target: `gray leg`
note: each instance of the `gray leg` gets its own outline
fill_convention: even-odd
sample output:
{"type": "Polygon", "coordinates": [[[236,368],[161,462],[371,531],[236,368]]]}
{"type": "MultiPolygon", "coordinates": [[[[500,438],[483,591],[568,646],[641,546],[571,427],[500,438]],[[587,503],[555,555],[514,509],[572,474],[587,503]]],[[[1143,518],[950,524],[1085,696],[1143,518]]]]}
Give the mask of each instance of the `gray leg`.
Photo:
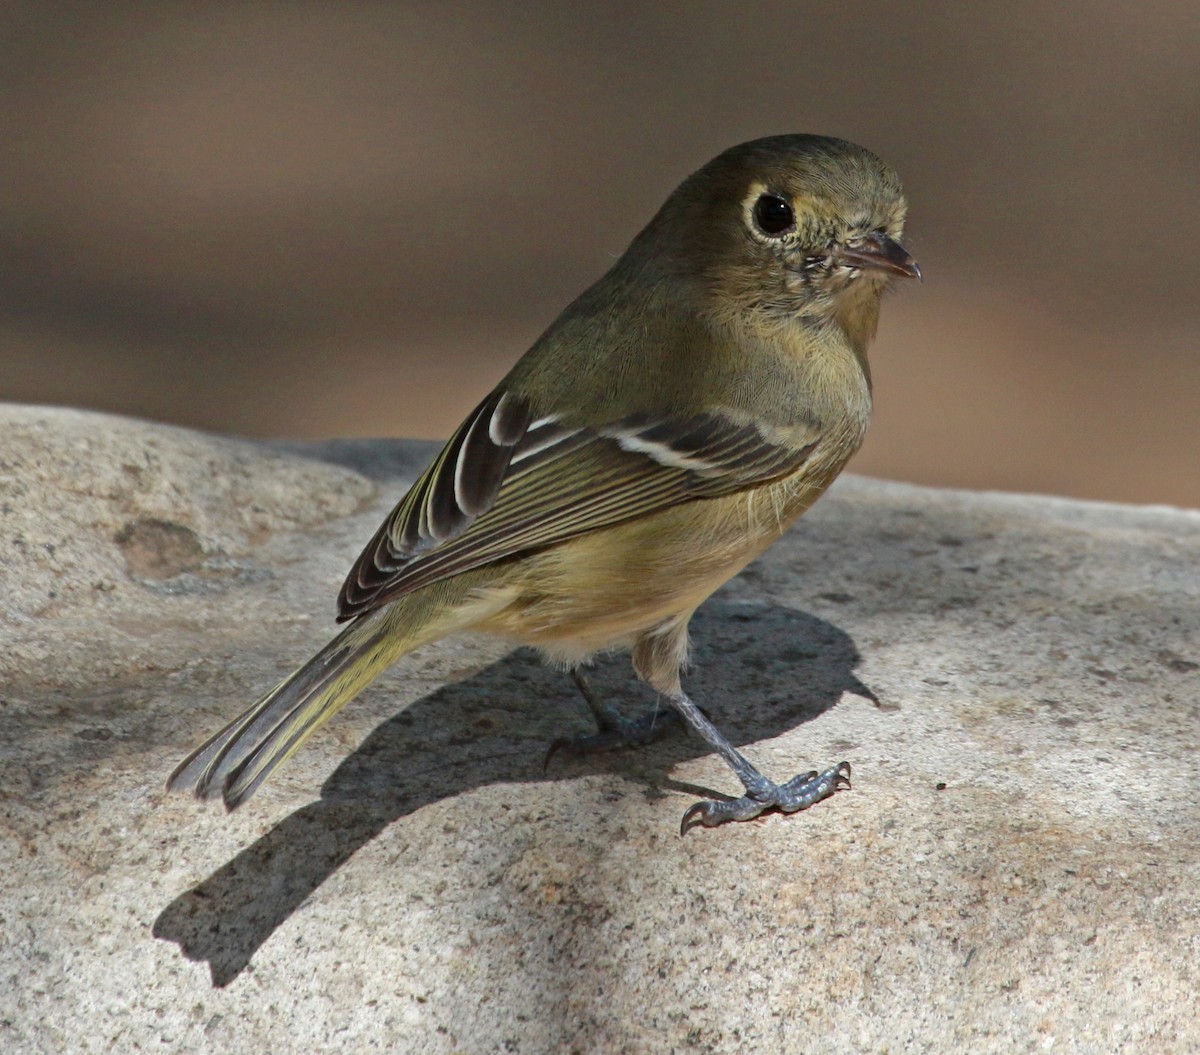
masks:
{"type": "Polygon", "coordinates": [[[730,821],[752,819],[773,806],[787,813],[805,809],[850,784],[850,765],[844,761],[822,773],[811,771],[797,776],[781,786],[767,779],[722,735],[687,696],[681,691],[668,696],[670,703],[688,723],[730,766],[745,788],[747,794],[739,799],[723,802],[707,800],[696,803],[685,812],[681,822],[681,836],[696,822],[711,827],[730,821]]]}
{"type": "Polygon", "coordinates": [[[546,768],[555,755],[562,752],[571,757],[615,750],[626,747],[644,746],[658,739],[663,733],[679,724],[680,715],[676,710],[657,706],[634,719],[624,718],[617,709],[601,700],[579,668],[573,668],[570,673],[576,685],[596,720],[600,731],[590,735],[556,740],[548,750],[545,762],[546,768]]]}

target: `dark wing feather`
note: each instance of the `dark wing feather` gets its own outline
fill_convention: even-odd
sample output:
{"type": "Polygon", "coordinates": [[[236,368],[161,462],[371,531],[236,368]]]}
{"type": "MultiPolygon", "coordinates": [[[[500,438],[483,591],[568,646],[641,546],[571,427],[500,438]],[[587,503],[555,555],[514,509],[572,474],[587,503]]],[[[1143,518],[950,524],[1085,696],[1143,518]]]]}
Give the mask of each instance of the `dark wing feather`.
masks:
{"type": "Polygon", "coordinates": [[[771,443],[755,425],[734,422],[719,412],[669,418],[634,415],[607,427],[572,426],[549,417],[531,423],[528,405],[516,398],[493,393],[464,424],[389,517],[354,566],[339,597],[339,619],[350,619],[418,588],[462,572],[688,501],[728,494],[790,474],[808,458],[815,444],[771,443]]]}
{"type": "Polygon", "coordinates": [[[467,418],[381,526],[357,560],[342,587],[338,602],[340,619],[350,618],[378,605],[369,603],[397,573],[422,554],[455,538],[494,503],[518,441],[525,435],[529,424],[529,404],[523,399],[495,391],[467,418]]]}

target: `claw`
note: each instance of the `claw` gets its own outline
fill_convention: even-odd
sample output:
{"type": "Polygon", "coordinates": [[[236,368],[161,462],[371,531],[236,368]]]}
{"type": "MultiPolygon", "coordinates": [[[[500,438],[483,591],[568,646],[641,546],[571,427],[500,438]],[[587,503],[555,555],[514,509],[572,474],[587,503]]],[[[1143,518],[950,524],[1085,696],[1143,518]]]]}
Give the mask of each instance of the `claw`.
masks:
{"type": "Polygon", "coordinates": [[[565,737],[560,737],[552,742],[549,746],[546,752],[543,763],[543,775],[547,774],[549,769],[550,764],[555,755],[564,750],[568,752],[568,757],[573,757],[579,752],[573,739],[565,737]]]}
{"type": "MultiPolygon", "coordinates": [[[[729,807],[736,804],[731,802],[725,803],[708,800],[703,800],[692,805],[684,814],[681,820],[680,831],[681,838],[695,825],[691,823],[699,818],[699,824],[708,827],[714,827],[732,818],[732,814],[725,816],[722,807],[729,807]]],[[[747,800],[735,800],[740,803],[747,800]]]]}
{"type": "Polygon", "coordinates": [[[577,758],[592,754],[615,750],[622,747],[631,746],[632,742],[628,740],[617,731],[604,730],[595,734],[573,737],[560,737],[550,744],[544,760],[544,773],[548,771],[549,765],[554,756],[562,751],[567,759],[577,758]]]}
{"type": "Polygon", "coordinates": [[[707,827],[713,827],[731,821],[750,820],[772,807],[788,814],[803,810],[834,794],[843,787],[850,788],[850,766],[846,761],[822,773],[812,771],[798,775],[783,785],[778,785],[765,781],[748,786],[747,794],[741,798],[725,802],[706,800],[695,803],[684,813],[680,827],[681,838],[697,823],[707,827]]]}
{"type": "Polygon", "coordinates": [[[673,710],[651,711],[636,719],[630,720],[617,717],[611,720],[611,724],[602,727],[597,733],[583,736],[558,738],[549,746],[544,761],[543,771],[547,773],[551,759],[560,752],[566,752],[566,757],[575,758],[592,754],[648,745],[680,724],[681,719],[673,710]]]}

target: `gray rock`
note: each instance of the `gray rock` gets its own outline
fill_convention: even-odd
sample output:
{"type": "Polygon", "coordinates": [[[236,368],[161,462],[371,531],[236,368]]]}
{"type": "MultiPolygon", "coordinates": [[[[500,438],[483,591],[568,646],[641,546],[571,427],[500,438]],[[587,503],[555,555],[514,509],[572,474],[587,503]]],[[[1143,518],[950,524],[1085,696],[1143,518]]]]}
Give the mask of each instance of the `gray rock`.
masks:
{"type": "MultiPolygon", "coordinates": [[[[328,638],[337,586],[361,546],[432,447],[384,441],[262,445],[76,411],[0,407],[0,821],[0,1051],[786,1052],[790,1051],[1155,1052],[1200,1050],[1200,574],[1200,514],[1009,495],[948,492],[847,477],[775,548],[709,602],[695,622],[696,667],[687,684],[721,727],[774,777],[848,758],[855,786],[805,813],[678,836],[679,815],[699,795],[736,791],[731,774],[697,742],[682,737],[636,752],[541,768],[547,743],[588,724],[566,678],[494,642],[452,639],[403,660],[234,815],[161,788],[180,756],[328,638]]],[[[649,703],[617,656],[599,663],[598,685],[629,711],[649,703]]]]}

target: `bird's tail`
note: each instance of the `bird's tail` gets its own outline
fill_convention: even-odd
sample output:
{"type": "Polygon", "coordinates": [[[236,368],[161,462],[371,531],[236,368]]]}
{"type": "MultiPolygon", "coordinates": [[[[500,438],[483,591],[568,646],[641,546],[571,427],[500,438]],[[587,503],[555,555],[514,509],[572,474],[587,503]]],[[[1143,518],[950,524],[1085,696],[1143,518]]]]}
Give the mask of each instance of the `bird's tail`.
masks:
{"type": "Polygon", "coordinates": [[[194,789],[198,798],[222,797],[227,809],[234,809],[248,799],[277,767],[291,757],[318,728],[330,719],[401,656],[474,620],[446,608],[446,598],[432,596],[442,591],[420,591],[354,621],[316,655],[184,759],[167,780],[168,790],[194,789]]]}

